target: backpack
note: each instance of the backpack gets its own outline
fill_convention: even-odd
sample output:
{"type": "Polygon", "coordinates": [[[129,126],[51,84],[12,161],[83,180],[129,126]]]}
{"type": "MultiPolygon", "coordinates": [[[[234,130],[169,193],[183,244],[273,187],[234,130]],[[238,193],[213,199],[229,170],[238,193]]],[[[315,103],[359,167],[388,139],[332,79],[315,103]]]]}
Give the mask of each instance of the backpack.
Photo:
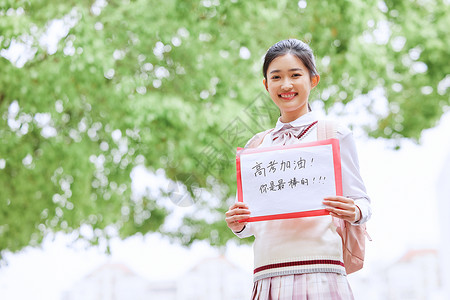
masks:
{"type": "MultiPolygon", "coordinates": [[[[365,239],[366,237],[371,241],[370,237],[366,231],[366,224],[357,225],[353,225],[341,219],[333,217],[333,222],[337,228],[336,231],[341,236],[342,242],[344,266],[348,275],[361,269],[364,263],[365,247],[365,239]]],[[[317,134],[318,140],[323,140],[332,138],[336,138],[337,126],[335,122],[331,121],[320,120],[317,125],[317,134]]],[[[250,139],[245,148],[255,148],[261,144],[267,134],[274,130],[270,129],[257,134],[251,139],[250,139]]]]}

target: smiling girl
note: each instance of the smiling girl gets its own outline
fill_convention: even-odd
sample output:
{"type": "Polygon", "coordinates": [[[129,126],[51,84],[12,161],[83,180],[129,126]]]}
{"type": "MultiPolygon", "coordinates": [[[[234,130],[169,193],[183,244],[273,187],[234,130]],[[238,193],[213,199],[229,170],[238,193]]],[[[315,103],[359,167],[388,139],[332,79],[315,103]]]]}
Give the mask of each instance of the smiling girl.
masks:
{"type": "MultiPolygon", "coordinates": [[[[242,238],[254,235],[254,283],[252,299],[353,299],[353,295],[347,279],[343,259],[342,242],[331,217],[339,218],[355,226],[366,223],[371,215],[370,201],[359,171],[359,165],[354,140],[350,130],[338,124],[334,130],[340,142],[343,196],[329,196],[322,201],[331,215],[294,219],[265,221],[252,223],[238,222],[250,217],[250,211],[246,203],[238,202],[232,205],[226,213],[226,221],[229,228],[238,236],[242,238]]],[[[311,91],[321,80],[316,68],[312,51],[308,45],[296,39],[279,41],[269,49],[265,55],[263,69],[263,83],[271,98],[280,111],[280,117],[274,129],[256,135],[247,143],[246,147],[265,147],[277,145],[285,145],[317,141],[317,133],[318,119],[310,110],[308,99],[311,91]]]]}

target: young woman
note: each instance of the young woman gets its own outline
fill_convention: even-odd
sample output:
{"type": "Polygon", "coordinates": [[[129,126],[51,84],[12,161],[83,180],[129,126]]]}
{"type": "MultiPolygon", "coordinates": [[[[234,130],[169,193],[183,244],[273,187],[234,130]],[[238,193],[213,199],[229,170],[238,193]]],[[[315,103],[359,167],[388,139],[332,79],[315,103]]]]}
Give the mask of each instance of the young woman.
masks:
{"type": "MultiPolygon", "coordinates": [[[[351,132],[345,127],[338,125],[336,136],[340,142],[343,196],[328,196],[322,201],[331,215],[293,219],[276,220],[248,223],[238,221],[248,218],[250,214],[249,207],[244,203],[234,203],[226,213],[226,221],[229,228],[240,238],[255,236],[254,249],[254,283],[252,299],[354,299],[347,279],[343,261],[341,236],[337,233],[331,217],[337,217],[357,226],[366,222],[371,216],[370,201],[360,174],[358,160],[354,141],[351,132]]],[[[296,39],[279,41],[269,49],[265,56],[263,68],[263,83],[271,98],[282,114],[272,132],[266,135],[258,147],[264,147],[317,141],[317,119],[309,108],[308,100],[311,90],[319,83],[320,77],[316,69],[312,51],[308,45],[296,39]]],[[[247,144],[253,143],[254,137],[247,144]]]]}

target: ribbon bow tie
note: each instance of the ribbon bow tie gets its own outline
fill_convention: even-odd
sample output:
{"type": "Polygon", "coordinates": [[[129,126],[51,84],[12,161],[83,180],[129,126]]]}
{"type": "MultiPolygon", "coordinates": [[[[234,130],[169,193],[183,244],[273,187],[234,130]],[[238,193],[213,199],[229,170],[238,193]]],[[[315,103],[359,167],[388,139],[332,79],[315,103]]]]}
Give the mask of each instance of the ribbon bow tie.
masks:
{"type": "Polygon", "coordinates": [[[273,133],[272,136],[273,140],[273,144],[280,144],[284,145],[288,144],[292,144],[298,139],[300,139],[318,122],[316,121],[311,124],[297,127],[295,127],[289,124],[285,124],[279,131],[273,133]]]}
{"type": "Polygon", "coordinates": [[[290,138],[294,137],[297,138],[306,127],[307,126],[293,127],[292,125],[288,124],[286,124],[278,131],[274,133],[273,134],[272,136],[274,141],[282,136],[286,136],[290,138]]]}

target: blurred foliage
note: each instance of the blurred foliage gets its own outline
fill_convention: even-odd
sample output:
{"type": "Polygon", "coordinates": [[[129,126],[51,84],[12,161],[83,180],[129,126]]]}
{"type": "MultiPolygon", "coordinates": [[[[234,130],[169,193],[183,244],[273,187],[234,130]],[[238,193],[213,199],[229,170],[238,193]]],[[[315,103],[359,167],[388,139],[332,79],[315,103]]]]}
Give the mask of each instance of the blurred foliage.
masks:
{"type": "Polygon", "coordinates": [[[360,101],[372,91],[381,88],[387,101],[387,112],[380,113],[375,99],[369,97],[362,105],[379,123],[366,128],[371,136],[397,139],[404,136],[418,140],[423,129],[434,126],[450,103],[448,89],[450,78],[448,29],[450,25],[448,1],[419,0],[415,1],[370,0],[308,1],[177,0],[155,1],[22,1],[0,0],[0,110],[2,118],[0,128],[0,250],[17,251],[28,245],[39,245],[46,233],[58,231],[75,232],[93,244],[117,235],[123,238],[139,233],[160,232],[188,245],[197,240],[207,240],[214,245],[224,245],[233,235],[226,227],[223,214],[233,199],[235,180],[234,151],[255,133],[274,124],[279,112],[264,92],[261,81],[262,56],[273,43],[291,36],[308,42],[315,51],[321,82],[313,97],[327,109],[360,101]],[[175,188],[161,196],[147,195],[132,198],[130,173],[136,165],[144,165],[154,172],[161,169],[172,182],[186,185],[195,202],[195,212],[186,215],[180,225],[170,227],[164,224],[176,209],[176,197],[186,198],[175,188]],[[81,226],[92,228],[91,234],[82,233],[81,226]]]}

